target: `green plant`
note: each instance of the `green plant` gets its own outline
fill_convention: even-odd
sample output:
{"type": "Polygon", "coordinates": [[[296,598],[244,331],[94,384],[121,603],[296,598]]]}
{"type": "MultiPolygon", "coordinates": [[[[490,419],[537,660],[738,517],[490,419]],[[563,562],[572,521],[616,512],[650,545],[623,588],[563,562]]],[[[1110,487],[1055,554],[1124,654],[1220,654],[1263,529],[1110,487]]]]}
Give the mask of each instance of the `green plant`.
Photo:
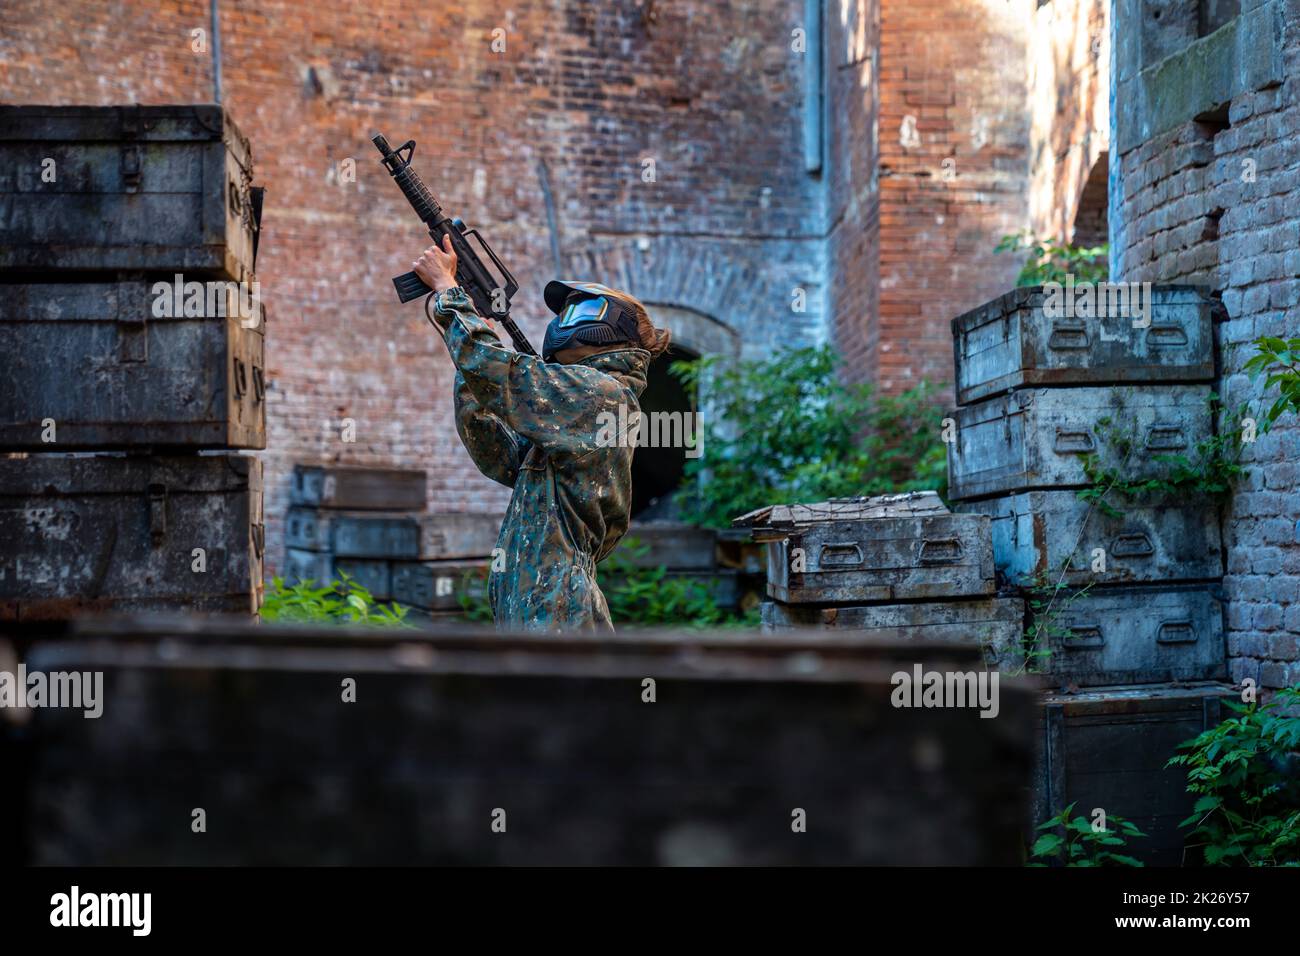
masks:
{"type": "Polygon", "coordinates": [[[485,569],[479,572],[467,571],[462,575],[462,586],[457,597],[464,619],[474,623],[493,623],[494,617],[488,593],[487,579],[488,571],[485,569]]]}
{"type": "Polygon", "coordinates": [[[598,573],[614,622],[640,625],[683,625],[696,628],[740,627],[757,625],[757,610],[735,614],[718,605],[713,587],[689,578],[669,575],[664,565],[648,568],[638,566],[651,549],[634,538],[628,538],[599,566],[598,573]]]}
{"type": "Polygon", "coordinates": [[[310,578],[288,587],[280,576],[274,577],[266,593],[260,612],[263,621],[278,623],[317,622],[356,623],[385,626],[408,626],[406,608],[395,603],[385,605],[375,601],[370,591],[342,571],[340,577],[331,584],[318,588],[310,578]]]}
{"type": "MultiPolygon", "coordinates": [[[[1109,417],[1099,419],[1096,431],[1100,440],[1115,449],[1122,458],[1118,466],[1102,467],[1100,454],[1095,452],[1081,456],[1088,487],[1077,492],[1078,497],[1094,503],[1101,511],[1113,517],[1122,517],[1124,512],[1106,499],[1112,492],[1123,498],[1161,497],[1173,500],[1185,500],[1190,496],[1220,498],[1229,494],[1238,479],[1247,473],[1241,462],[1243,447],[1240,432],[1215,393],[1210,394],[1212,414],[1217,414],[1219,422],[1218,433],[1198,442],[1191,454],[1163,454],[1151,456],[1151,461],[1163,469],[1160,473],[1143,479],[1134,479],[1127,476],[1125,467],[1138,445],[1134,428],[1117,424],[1109,417]]],[[[1247,406],[1243,403],[1234,414],[1238,421],[1245,414],[1247,406]]]]}
{"type": "MultiPolygon", "coordinates": [[[[598,567],[598,579],[615,623],[642,626],[681,625],[698,628],[752,627],[758,624],[757,609],[738,614],[717,606],[713,588],[694,580],[670,575],[664,566],[645,568],[637,565],[651,550],[632,536],[621,541],[619,548],[598,567]]],[[[459,598],[464,617],[472,621],[489,623],[494,619],[484,586],[463,588],[459,598]]]]}
{"type": "Polygon", "coordinates": [[[1071,867],[1094,867],[1110,866],[1142,867],[1142,861],[1118,851],[1127,847],[1127,838],[1147,836],[1137,826],[1127,819],[1114,815],[1107,816],[1105,828],[1098,829],[1083,816],[1070,818],[1076,804],[1072,802],[1058,814],[1039,825],[1038,830],[1062,830],[1062,833],[1048,832],[1038,837],[1031,851],[1031,859],[1044,862],[1030,862],[1028,866],[1045,866],[1052,861],[1071,867]]]}
{"type": "Polygon", "coordinates": [[[785,350],[766,359],[726,363],[715,356],[673,364],[672,371],[688,389],[703,389],[708,408],[703,457],[687,460],[683,485],[677,496],[686,520],[709,527],[728,527],[732,517],[774,502],[794,503],[920,489],[946,490],[945,450],[941,438],[942,411],[936,405],[937,389],[925,382],[896,396],[878,396],[865,384],[846,385],[838,379],[836,354],[829,346],[785,350]]]}
{"type": "Polygon", "coordinates": [[[1036,286],[1052,282],[1065,283],[1067,275],[1072,275],[1076,283],[1090,282],[1099,283],[1108,280],[1108,244],[1091,247],[1081,247],[1054,240],[1034,238],[1030,233],[1004,235],[995,248],[995,253],[1023,253],[1027,257],[1016,281],[1017,286],[1036,286]]]}
{"type": "MultiPolygon", "coordinates": [[[[1062,617],[1072,604],[1084,596],[1094,585],[1091,581],[1082,588],[1071,590],[1064,584],[1064,577],[1069,567],[1068,560],[1060,575],[1053,581],[1050,573],[1040,571],[1026,590],[1026,598],[1033,626],[1026,630],[1024,642],[1024,671],[1032,673],[1040,672],[1040,664],[1044,664],[1052,655],[1051,647],[1053,640],[1061,642],[1072,635],[1073,631],[1062,623],[1062,617]]],[[[1085,524],[1090,515],[1085,516],[1085,524]]]]}
{"type": "Polygon", "coordinates": [[[1294,414],[1300,414],[1300,338],[1284,339],[1264,336],[1252,341],[1257,353],[1244,364],[1243,369],[1255,378],[1262,373],[1266,373],[1265,390],[1278,386],[1280,395],[1264,414],[1264,419],[1261,431],[1268,432],[1279,417],[1288,409],[1294,414]]]}
{"type": "Polygon", "coordinates": [[[1189,830],[1207,865],[1277,865],[1300,866],[1300,756],[1296,752],[1300,743],[1300,685],[1282,690],[1264,705],[1223,702],[1235,715],[1179,746],[1184,752],[1169,759],[1167,766],[1187,767],[1187,791],[1197,796],[1193,814],[1179,824],[1189,830]]]}

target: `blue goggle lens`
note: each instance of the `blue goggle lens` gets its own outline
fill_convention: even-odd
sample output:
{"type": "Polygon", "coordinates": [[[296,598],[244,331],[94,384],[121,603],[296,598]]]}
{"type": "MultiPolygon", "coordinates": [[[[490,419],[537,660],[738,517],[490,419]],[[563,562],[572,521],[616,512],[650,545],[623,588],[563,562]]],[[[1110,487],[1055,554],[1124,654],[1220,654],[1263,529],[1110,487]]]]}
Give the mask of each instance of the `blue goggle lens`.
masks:
{"type": "Polygon", "coordinates": [[[600,321],[604,316],[608,308],[608,302],[603,297],[583,300],[567,306],[560,317],[559,326],[565,328],[587,322],[600,321]]]}

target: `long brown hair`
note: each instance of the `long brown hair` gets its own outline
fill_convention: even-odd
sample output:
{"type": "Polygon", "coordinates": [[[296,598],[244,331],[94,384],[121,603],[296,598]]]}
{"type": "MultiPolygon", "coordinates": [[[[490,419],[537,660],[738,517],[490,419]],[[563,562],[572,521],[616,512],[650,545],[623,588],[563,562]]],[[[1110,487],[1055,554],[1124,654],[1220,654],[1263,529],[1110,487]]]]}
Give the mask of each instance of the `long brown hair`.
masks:
{"type": "Polygon", "coordinates": [[[632,309],[636,318],[641,347],[650,352],[652,358],[656,358],[667,350],[671,342],[671,333],[668,329],[655,326],[643,304],[633,296],[620,290],[611,290],[612,294],[632,309]]]}

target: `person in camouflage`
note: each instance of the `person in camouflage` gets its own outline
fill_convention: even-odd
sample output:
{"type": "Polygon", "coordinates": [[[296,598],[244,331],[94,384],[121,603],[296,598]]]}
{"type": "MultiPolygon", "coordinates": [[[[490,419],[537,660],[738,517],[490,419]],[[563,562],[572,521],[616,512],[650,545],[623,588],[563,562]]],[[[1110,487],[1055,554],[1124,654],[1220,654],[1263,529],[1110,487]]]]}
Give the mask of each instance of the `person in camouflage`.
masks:
{"type": "Polygon", "coordinates": [[[447,241],[442,248],[431,245],[413,265],[420,278],[435,291],[434,319],[456,367],[454,396],[457,430],[474,463],[484,475],[514,490],[497,542],[499,562],[489,576],[489,597],[497,627],[516,630],[612,630],[609,608],[595,578],[595,565],[609,555],[627,530],[630,517],[633,441],[610,440],[609,420],[635,421],[650,361],[669,347],[669,332],[654,327],[642,305],[627,294],[591,283],[551,283],[547,288],[547,302],[557,314],[573,303],[598,304],[603,296],[623,318],[622,330],[583,321],[588,334],[575,338],[553,321],[541,359],[504,348],[490,320],[478,315],[468,297],[455,283],[456,258],[447,241]]]}

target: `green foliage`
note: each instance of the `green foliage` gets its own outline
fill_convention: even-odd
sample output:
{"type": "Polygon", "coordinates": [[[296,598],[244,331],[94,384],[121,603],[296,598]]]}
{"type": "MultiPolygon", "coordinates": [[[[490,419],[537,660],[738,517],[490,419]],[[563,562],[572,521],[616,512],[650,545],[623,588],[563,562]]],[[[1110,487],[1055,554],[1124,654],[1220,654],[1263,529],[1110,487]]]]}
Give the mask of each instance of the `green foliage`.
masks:
{"type": "Polygon", "coordinates": [[[651,549],[634,538],[627,538],[614,553],[599,566],[598,573],[614,622],[647,626],[682,625],[693,628],[757,626],[757,609],[737,615],[717,605],[714,588],[691,578],[669,576],[666,567],[641,568],[636,566],[637,561],[645,557],[651,549]]]}
{"type": "Polygon", "coordinates": [[[1082,463],[1089,486],[1076,494],[1082,499],[1089,501],[1110,517],[1122,517],[1124,512],[1106,498],[1112,493],[1127,499],[1151,497],[1185,501],[1193,495],[1215,499],[1228,495],[1238,479],[1247,473],[1241,462],[1244,447],[1236,423],[1247,412],[1245,403],[1236,410],[1235,419],[1227,414],[1217,394],[1210,393],[1211,410],[1219,416],[1219,433],[1199,442],[1191,454],[1164,454],[1151,456],[1151,460],[1163,469],[1158,475],[1139,480],[1126,477],[1126,465],[1138,445],[1134,428],[1126,424],[1118,424],[1111,418],[1099,418],[1097,430],[1099,438],[1116,450],[1122,459],[1118,467],[1102,468],[1100,454],[1093,453],[1082,456],[1082,463]]]}
{"type": "Polygon", "coordinates": [[[1268,432],[1279,417],[1288,410],[1300,416],[1300,338],[1284,339],[1266,336],[1254,340],[1257,354],[1247,361],[1242,368],[1254,378],[1266,373],[1265,390],[1277,386],[1280,394],[1263,416],[1262,432],[1268,432]]]}
{"type": "Polygon", "coordinates": [[[275,577],[267,590],[260,614],[263,621],[278,623],[321,622],[378,625],[383,626],[410,626],[406,620],[407,609],[395,603],[385,605],[376,602],[370,592],[349,575],[341,572],[341,578],[326,586],[317,588],[311,579],[287,586],[281,577],[275,577]]]}
{"type": "MultiPolygon", "coordinates": [[[[598,581],[606,598],[614,623],[638,626],[681,626],[701,628],[755,627],[758,623],[757,609],[739,615],[717,605],[713,588],[693,579],[670,576],[664,566],[648,568],[637,567],[635,563],[649,553],[649,545],[642,545],[635,537],[627,537],[620,544],[619,548],[598,566],[598,581]]],[[[484,586],[463,588],[459,600],[465,617],[472,621],[489,623],[494,619],[484,586]]]]}
{"type": "Polygon", "coordinates": [[[1197,796],[1193,814],[1179,825],[1189,830],[1207,865],[1300,866],[1300,754],[1300,715],[1300,685],[1280,691],[1267,703],[1246,705],[1223,701],[1236,715],[1179,746],[1185,752],[1172,757],[1166,766],[1187,767],[1187,791],[1197,796]]]}
{"type": "Polygon", "coordinates": [[[929,489],[946,490],[946,458],[941,436],[942,411],[936,405],[937,389],[925,382],[897,396],[875,396],[870,385],[844,385],[837,377],[837,357],[830,347],[789,349],[768,359],[727,363],[714,356],[673,364],[672,371],[689,389],[701,387],[709,400],[703,457],[687,460],[683,488],[677,493],[685,521],[725,529],[733,517],[774,502],[803,503],[835,498],[929,489]]]}
{"type": "Polygon", "coordinates": [[[1053,640],[1062,642],[1072,634],[1071,629],[1062,624],[1062,617],[1073,603],[1083,597],[1093,587],[1093,581],[1078,590],[1070,590],[1063,582],[1064,572],[1053,580],[1049,572],[1039,572],[1026,590],[1026,601],[1031,612],[1032,628],[1026,631],[1024,642],[1025,670],[1032,673],[1041,672],[1041,665],[1045,664],[1052,654],[1051,647],[1053,640]]]}
{"type": "Polygon", "coordinates": [[[1038,830],[1050,831],[1063,829],[1063,833],[1046,832],[1037,839],[1031,851],[1031,858],[1042,862],[1030,862],[1029,866],[1046,866],[1050,860],[1071,867],[1096,867],[1109,866],[1142,867],[1142,862],[1120,851],[1126,848],[1128,838],[1146,836],[1135,824],[1119,816],[1109,815],[1106,820],[1107,828],[1096,831],[1090,821],[1082,816],[1070,818],[1076,803],[1071,803],[1058,814],[1038,826],[1038,830]]]}
{"type": "Polygon", "coordinates": [[[1099,283],[1108,280],[1108,245],[1104,244],[1096,247],[1080,247],[1049,239],[1038,239],[1028,233],[1003,236],[994,251],[998,253],[1022,253],[1026,256],[1024,265],[1017,277],[1016,285],[1021,287],[1042,285],[1050,282],[1065,283],[1067,275],[1072,275],[1076,283],[1088,282],[1099,283]]]}
{"type": "Polygon", "coordinates": [[[487,582],[488,570],[485,568],[479,571],[466,571],[462,577],[462,586],[457,596],[462,612],[462,618],[474,623],[493,623],[494,617],[489,599],[487,582]]]}

